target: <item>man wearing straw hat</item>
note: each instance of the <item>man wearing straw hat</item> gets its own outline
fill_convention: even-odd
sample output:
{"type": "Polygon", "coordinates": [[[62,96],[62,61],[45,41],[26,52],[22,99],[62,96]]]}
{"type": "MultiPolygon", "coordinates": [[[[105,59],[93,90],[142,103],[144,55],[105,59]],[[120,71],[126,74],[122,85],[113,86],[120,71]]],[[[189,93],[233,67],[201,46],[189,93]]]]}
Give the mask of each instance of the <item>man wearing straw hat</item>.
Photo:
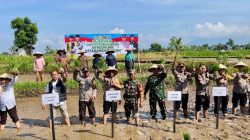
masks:
{"type": "Polygon", "coordinates": [[[106,59],[106,63],[108,67],[115,67],[117,63],[116,60],[115,56],[113,54],[115,51],[113,49],[109,49],[108,51],[107,49],[106,55],[107,53],[106,59]]]}
{"type": "Polygon", "coordinates": [[[42,75],[44,70],[45,62],[44,57],[43,59],[43,54],[39,52],[37,52],[33,54],[36,58],[35,57],[34,64],[34,71],[36,74],[36,80],[38,83],[39,79],[40,79],[42,83],[43,79],[43,75],[42,75]]]}
{"type": "MultiPolygon", "coordinates": [[[[188,116],[188,100],[189,96],[188,91],[188,81],[192,80],[191,79],[192,74],[186,71],[185,70],[185,64],[183,63],[179,63],[177,68],[176,69],[176,64],[174,60],[172,67],[172,72],[176,80],[176,84],[175,89],[177,91],[181,91],[182,95],[181,101],[177,101],[175,102],[176,108],[176,110],[179,110],[180,108],[180,104],[182,104],[183,113],[185,118],[189,117],[188,116]]],[[[177,116],[177,111],[176,114],[177,116]]]]}
{"type": "Polygon", "coordinates": [[[15,124],[17,129],[21,128],[20,127],[20,124],[19,119],[17,115],[16,104],[14,93],[14,85],[18,78],[17,79],[18,72],[14,72],[16,73],[11,73],[13,74],[13,78],[11,78],[8,74],[4,73],[5,74],[0,75],[0,85],[1,89],[0,94],[0,131],[4,130],[7,119],[7,113],[8,113],[10,117],[15,124]]]}
{"type": "Polygon", "coordinates": [[[232,101],[233,105],[232,110],[232,114],[236,115],[236,111],[238,104],[239,101],[240,103],[240,107],[241,115],[245,115],[245,108],[247,101],[247,92],[248,88],[247,85],[247,81],[246,81],[249,75],[244,73],[243,70],[244,67],[247,67],[247,65],[241,61],[234,66],[234,67],[238,69],[238,72],[234,73],[233,74],[233,94],[232,101]]]}
{"type": "Polygon", "coordinates": [[[140,81],[135,80],[135,71],[133,70],[129,72],[128,76],[129,78],[123,82],[125,92],[123,96],[125,101],[124,107],[125,113],[127,120],[127,124],[131,123],[130,122],[131,112],[132,112],[133,117],[135,120],[136,126],[140,125],[139,124],[139,114],[138,105],[138,101],[140,98],[140,102],[139,106],[142,107],[143,103],[142,84],[140,81]]]}
{"type": "Polygon", "coordinates": [[[54,60],[55,58],[56,63],[61,63],[64,70],[64,72],[66,72],[67,74],[68,68],[68,60],[66,54],[68,53],[63,49],[57,51],[58,56],[54,55],[54,60]]]}
{"type": "MultiPolygon", "coordinates": [[[[116,118],[117,102],[114,103],[114,110],[112,110],[112,102],[106,101],[106,91],[115,90],[121,90],[122,88],[119,81],[115,76],[118,74],[118,70],[113,67],[109,67],[105,72],[103,77],[100,77],[98,71],[96,78],[102,82],[103,87],[104,91],[103,102],[103,110],[104,114],[103,117],[103,124],[107,125],[107,119],[109,115],[108,116],[110,109],[113,113],[114,111],[114,122],[118,121],[117,120],[116,118]]],[[[122,101],[119,101],[119,105],[121,102],[122,101]]]]}
{"type": "Polygon", "coordinates": [[[150,109],[150,113],[152,117],[152,119],[156,119],[156,115],[157,111],[156,107],[157,101],[160,108],[160,110],[162,117],[163,120],[166,119],[166,111],[165,102],[164,85],[164,80],[167,76],[167,74],[162,65],[152,65],[148,70],[148,71],[154,73],[148,77],[147,82],[145,86],[144,93],[144,99],[146,99],[146,95],[149,90],[149,97],[150,109]]]}
{"type": "Polygon", "coordinates": [[[100,53],[96,52],[93,56],[94,57],[93,61],[92,68],[94,72],[95,77],[96,76],[98,71],[100,70],[100,68],[99,63],[100,65],[102,55],[100,53]]]}
{"type": "Polygon", "coordinates": [[[78,54],[80,54],[80,57],[79,55],[78,60],[80,60],[81,64],[81,69],[87,67],[88,67],[88,59],[86,55],[83,55],[86,53],[85,50],[81,50],[78,54]]]}
{"type": "MultiPolygon", "coordinates": [[[[215,77],[216,86],[219,87],[227,87],[228,78],[225,72],[225,70],[228,68],[222,64],[219,64],[219,68],[218,72],[215,77]]],[[[218,96],[214,96],[214,104],[215,102],[214,110],[214,114],[217,115],[218,115],[217,112],[217,107],[221,108],[223,115],[224,119],[226,117],[227,109],[227,107],[229,99],[228,95],[220,97],[220,104],[218,104],[218,98],[219,100],[218,96]]]]}

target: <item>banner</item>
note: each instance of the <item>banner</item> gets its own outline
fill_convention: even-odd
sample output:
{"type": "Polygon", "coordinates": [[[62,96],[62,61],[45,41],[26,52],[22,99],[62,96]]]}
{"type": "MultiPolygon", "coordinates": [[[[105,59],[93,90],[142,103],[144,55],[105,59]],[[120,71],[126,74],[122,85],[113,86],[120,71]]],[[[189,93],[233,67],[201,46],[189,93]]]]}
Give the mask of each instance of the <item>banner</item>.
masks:
{"type": "Polygon", "coordinates": [[[131,49],[135,52],[136,51],[138,51],[138,34],[66,34],[65,37],[65,41],[66,45],[65,49],[68,55],[69,54],[78,56],[80,51],[85,51],[87,56],[91,56],[95,53],[97,52],[103,55],[103,57],[107,50],[112,49],[115,51],[115,54],[126,54],[126,49],[131,49]]]}

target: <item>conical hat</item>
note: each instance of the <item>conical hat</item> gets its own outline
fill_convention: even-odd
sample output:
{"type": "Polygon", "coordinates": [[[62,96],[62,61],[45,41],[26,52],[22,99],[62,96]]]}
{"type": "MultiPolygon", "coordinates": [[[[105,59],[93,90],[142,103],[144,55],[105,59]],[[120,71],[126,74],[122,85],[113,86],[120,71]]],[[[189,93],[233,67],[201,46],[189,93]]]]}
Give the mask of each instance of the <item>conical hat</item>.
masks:
{"type": "Polygon", "coordinates": [[[82,54],[87,52],[84,50],[80,50],[82,51],[78,52],[78,54],[82,54]]]}
{"type": "Polygon", "coordinates": [[[243,66],[243,67],[248,65],[241,61],[239,62],[238,63],[234,65],[234,67],[243,66]]]}
{"type": "Polygon", "coordinates": [[[13,79],[6,73],[3,73],[5,74],[0,75],[0,79],[11,79],[9,80],[13,79]]]}
{"type": "Polygon", "coordinates": [[[57,54],[61,54],[59,53],[62,52],[65,54],[68,53],[64,50],[66,49],[59,49],[61,50],[57,50],[57,54]]]}
{"type": "Polygon", "coordinates": [[[115,51],[113,49],[109,49],[106,51],[106,55],[107,54],[110,52],[114,53],[115,51]]]}
{"type": "Polygon", "coordinates": [[[116,76],[118,74],[118,70],[116,68],[112,67],[107,67],[109,68],[105,71],[105,75],[108,73],[106,72],[113,71],[114,71],[116,76]]]}
{"type": "Polygon", "coordinates": [[[94,57],[98,57],[96,56],[102,57],[102,55],[100,53],[96,52],[93,56],[94,57]]]}
{"type": "Polygon", "coordinates": [[[219,69],[226,69],[228,68],[224,65],[223,64],[219,64],[219,69]]]}
{"type": "Polygon", "coordinates": [[[152,72],[153,69],[157,69],[158,67],[159,66],[155,64],[151,66],[148,70],[150,72],[152,72]]]}
{"type": "Polygon", "coordinates": [[[39,55],[43,56],[43,53],[42,53],[38,51],[34,53],[33,56],[39,55]]]}

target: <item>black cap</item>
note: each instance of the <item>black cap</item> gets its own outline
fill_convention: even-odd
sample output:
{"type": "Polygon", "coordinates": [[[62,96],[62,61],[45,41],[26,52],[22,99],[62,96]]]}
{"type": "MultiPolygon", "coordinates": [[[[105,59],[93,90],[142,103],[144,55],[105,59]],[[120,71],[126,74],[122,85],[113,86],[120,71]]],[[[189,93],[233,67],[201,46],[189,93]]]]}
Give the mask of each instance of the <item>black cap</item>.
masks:
{"type": "Polygon", "coordinates": [[[88,67],[83,67],[82,70],[84,72],[88,72],[89,71],[88,67]]]}

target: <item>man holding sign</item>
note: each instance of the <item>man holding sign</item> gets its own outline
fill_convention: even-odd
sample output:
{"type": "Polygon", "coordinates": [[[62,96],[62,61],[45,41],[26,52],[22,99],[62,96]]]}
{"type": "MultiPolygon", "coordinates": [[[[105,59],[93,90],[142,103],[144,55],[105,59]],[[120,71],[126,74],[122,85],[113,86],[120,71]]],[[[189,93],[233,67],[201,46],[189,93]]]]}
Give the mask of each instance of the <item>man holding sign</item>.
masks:
{"type": "MultiPolygon", "coordinates": [[[[217,115],[218,115],[217,113],[217,109],[218,105],[220,107],[221,105],[222,114],[223,112],[223,117],[226,117],[227,109],[227,107],[229,99],[228,95],[224,96],[214,96],[214,104],[215,102],[214,110],[214,114],[217,115]],[[218,104],[218,100],[220,99],[220,104],[218,104]]],[[[227,87],[228,78],[227,77],[225,71],[226,68],[227,70],[227,67],[221,64],[219,64],[219,70],[215,77],[216,87],[227,87]]]]}
{"type": "Polygon", "coordinates": [[[176,69],[176,64],[174,60],[172,67],[172,72],[175,77],[176,81],[175,91],[181,91],[182,94],[181,101],[177,101],[175,102],[176,106],[176,117],[178,113],[177,111],[180,109],[180,104],[182,104],[183,113],[185,118],[189,117],[188,116],[188,110],[187,112],[188,106],[188,100],[189,96],[188,91],[188,81],[192,80],[191,79],[192,74],[186,71],[185,68],[185,64],[183,63],[179,63],[177,68],[176,69]]]}
{"type": "MultiPolygon", "coordinates": [[[[107,121],[109,110],[111,110],[114,114],[114,121],[115,123],[117,119],[116,118],[117,102],[114,102],[114,108],[112,111],[112,101],[107,101],[106,98],[106,91],[118,90],[122,89],[122,85],[121,87],[119,80],[115,77],[118,73],[118,70],[113,67],[109,67],[105,72],[105,75],[102,77],[99,76],[99,71],[97,74],[97,79],[101,81],[103,86],[104,91],[103,112],[104,112],[103,119],[103,124],[107,125],[107,121]]],[[[121,102],[122,101],[119,101],[119,105],[121,102]]]]}
{"type": "MultiPolygon", "coordinates": [[[[70,125],[70,121],[69,116],[67,110],[66,99],[67,101],[66,89],[66,85],[65,85],[67,78],[66,72],[62,69],[60,72],[62,78],[59,78],[58,70],[54,70],[51,72],[51,76],[52,80],[49,83],[46,88],[46,92],[47,94],[54,93],[58,93],[59,95],[59,103],[55,104],[53,104],[53,113],[55,119],[56,117],[56,111],[59,109],[63,116],[64,116],[65,122],[69,127],[70,125]]],[[[51,127],[52,126],[52,122],[50,116],[49,117],[49,127],[51,127]]],[[[42,109],[44,110],[46,109],[46,105],[42,105],[42,109]]]]}
{"type": "Polygon", "coordinates": [[[162,119],[165,120],[166,118],[166,112],[164,88],[164,80],[167,76],[167,74],[165,70],[164,69],[163,65],[156,66],[158,65],[152,65],[148,70],[148,71],[154,73],[148,77],[144,92],[144,99],[146,99],[146,95],[149,90],[150,113],[153,119],[156,119],[156,115],[157,111],[156,107],[157,101],[160,108],[161,116],[162,114],[162,119]]]}

